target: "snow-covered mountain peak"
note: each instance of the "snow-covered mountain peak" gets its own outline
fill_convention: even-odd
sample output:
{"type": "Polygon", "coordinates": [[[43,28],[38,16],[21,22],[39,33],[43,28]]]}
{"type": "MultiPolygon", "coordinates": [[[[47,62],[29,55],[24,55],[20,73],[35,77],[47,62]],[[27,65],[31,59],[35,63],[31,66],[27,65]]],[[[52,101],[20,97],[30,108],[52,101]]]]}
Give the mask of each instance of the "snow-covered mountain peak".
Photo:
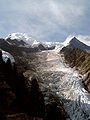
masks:
{"type": "Polygon", "coordinates": [[[90,52],[88,51],[90,51],[90,47],[85,44],[79,40],[74,36],[71,38],[67,38],[65,42],[63,43],[64,47],[73,48],[78,48],[82,50],[90,52]]]}
{"type": "Polygon", "coordinates": [[[70,42],[78,41],[78,39],[74,36],[70,37],[68,37],[63,43],[64,46],[66,46],[70,44],[70,42]]]}
{"type": "Polygon", "coordinates": [[[28,40],[32,38],[25,33],[11,33],[13,34],[9,34],[6,38],[7,39],[9,38],[13,40],[15,39],[20,40],[30,41],[28,40]]]}
{"type": "Polygon", "coordinates": [[[80,43],[85,44],[83,43],[82,42],[75,37],[74,37],[70,40],[69,44],[77,44],[75,45],[80,44],[82,44],[80,43]]]}
{"type": "Polygon", "coordinates": [[[5,40],[7,40],[11,45],[11,42],[15,43],[13,44],[17,44],[16,42],[17,40],[18,44],[22,44],[20,46],[22,45],[23,46],[29,45],[32,46],[34,45],[35,46],[36,44],[36,47],[38,43],[39,45],[39,41],[36,40],[31,37],[25,33],[11,33],[13,34],[9,34],[8,37],[5,38],[5,40]],[[12,41],[10,40],[14,40],[12,41]]]}

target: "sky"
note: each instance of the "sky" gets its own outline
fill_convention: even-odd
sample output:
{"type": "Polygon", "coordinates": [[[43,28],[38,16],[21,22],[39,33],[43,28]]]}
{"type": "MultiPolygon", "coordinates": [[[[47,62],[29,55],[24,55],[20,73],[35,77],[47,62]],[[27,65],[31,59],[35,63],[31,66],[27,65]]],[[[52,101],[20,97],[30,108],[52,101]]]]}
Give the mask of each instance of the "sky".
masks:
{"type": "Polygon", "coordinates": [[[65,41],[66,38],[72,36],[78,36],[78,38],[82,39],[87,41],[90,46],[90,0],[47,0],[0,0],[0,37],[6,38],[5,37],[9,34],[17,32],[24,33],[26,33],[30,35],[39,40],[44,41],[57,41],[61,42],[65,41]]]}

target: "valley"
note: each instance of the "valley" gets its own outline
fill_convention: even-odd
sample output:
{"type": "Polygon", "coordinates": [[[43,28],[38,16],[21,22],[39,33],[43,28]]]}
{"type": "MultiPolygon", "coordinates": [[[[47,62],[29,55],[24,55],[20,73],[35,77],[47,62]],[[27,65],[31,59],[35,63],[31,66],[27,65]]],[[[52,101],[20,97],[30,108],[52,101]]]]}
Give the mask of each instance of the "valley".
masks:
{"type": "Polygon", "coordinates": [[[64,43],[55,42],[40,42],[30,37],[25,34],[19,33],[15,33],[10,35],[5,39],[0,39],[1,57],[0,61],[1,69],[1,85],[0,87],[1,91],[0,95],[1,97],[2,95],[0,105],[1,103],[1,112],[2,114],[0,118],[2,120],[2,116],[4,116],[7,118],[4,120],[11,120],[15,119],[16,120],[20,118],[20,120],[24,119],[29,120],[38,120],[61,120],[90,120],[90,95],[89,91],[90,85],[90,55],[89,50],[90,52],[90,47],[86,45],[80,41],[76,38],[75,37],[68,41],[67,45],[64,45],[64,43]],[[6,98],[10,97],[9,94],[12,95],[11,97],[12,101],[8,107],[5,103],[5,101],[6,101],[8,105],[10,101],[11,100],[6,98]],[[9,91],[13,93],[11,94],[8,91],[8,89],[7,84],[10,88],[9,91]],[[6,87],[4,89],[4,83],[6,83],[6,87]],[[5,99],[4,97],[6,93],[7,97],[6,97],[5,99]],[[3,107],[4,103],[6,108],[3,107]],[[8,72],[8,69],[10,71],[12,72],[8,72]],[[9,112],[12,111],[12,114],[9,112]],[[86,78],[84,77],[86,74],[86,78]],[[4,99],[4,102],[3,101],[2,99],[4,99]],[[2,86],[3,83],[3,88],[2,86]]]}

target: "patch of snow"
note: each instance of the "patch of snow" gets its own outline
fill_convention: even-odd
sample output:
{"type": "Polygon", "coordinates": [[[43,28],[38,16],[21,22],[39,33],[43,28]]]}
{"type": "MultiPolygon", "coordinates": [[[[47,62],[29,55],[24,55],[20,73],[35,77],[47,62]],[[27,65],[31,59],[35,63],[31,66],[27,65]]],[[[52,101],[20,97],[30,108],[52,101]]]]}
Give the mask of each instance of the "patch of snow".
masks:
{"type": "Polygon", "coordinates": [[[5,51],[1,50],[2,52],[2,57],[5,63],[6,61],[7,63],[8,57],[10,59],[11,63],[14,63],[15,61],[13,56],[9,53],[5,51]]]}

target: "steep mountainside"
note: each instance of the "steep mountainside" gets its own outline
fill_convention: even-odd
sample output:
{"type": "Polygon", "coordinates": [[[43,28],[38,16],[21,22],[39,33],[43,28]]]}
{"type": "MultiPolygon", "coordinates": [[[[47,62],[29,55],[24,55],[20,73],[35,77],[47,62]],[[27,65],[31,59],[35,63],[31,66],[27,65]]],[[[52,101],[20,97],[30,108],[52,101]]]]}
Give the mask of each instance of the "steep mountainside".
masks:
{"type": "Polygon", "coordinates": [[[89,54],[90,47],[84,44],[79,41],[76,40],[76,38],[73,38],[67,46],[61,49],[60,53],[63,53],[64,55],[64,57],[67,63],[72,67],[76,67],[76,70],[77,68],[80,72],[81,73],[86,76],[84,82],[84,84],[90,93],[90,52],[89,54]],[[73,44],[76,43],[78,44],[73,44]],[[87,51],[89,52],[86,52],[87,51]]]}

